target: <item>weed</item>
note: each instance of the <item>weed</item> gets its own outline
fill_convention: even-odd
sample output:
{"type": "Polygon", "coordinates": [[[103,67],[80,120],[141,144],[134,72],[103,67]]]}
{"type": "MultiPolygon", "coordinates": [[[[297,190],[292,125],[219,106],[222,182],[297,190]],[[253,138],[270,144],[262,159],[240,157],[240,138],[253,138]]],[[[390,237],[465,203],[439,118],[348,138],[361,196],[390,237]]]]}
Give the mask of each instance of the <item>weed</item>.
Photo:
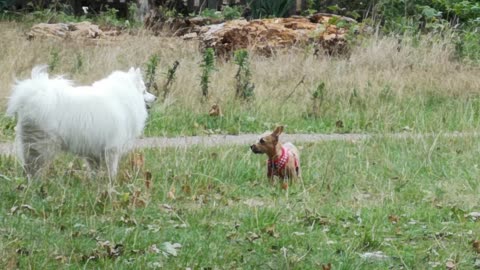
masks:
{"type": "Polygon", "coordinates": [[[318,118],[321,114],[320,111],[322,107],[322,103],[324,102],[325,96],[325,91],[326,87],[324,82],[319,83],[317,87],[314,92],[313,90],[312,97],[312,109],[311,114],[314,118],[318,118]]]}
{"type": "Polygon", "coordinates": [[[231,20],[240,18],[242,14],[242,7],[238,6],[232,6],[234,7],[229,6],[225,6],[222,12],[223,17],[227,20],[231,20]]]}
{"type": "Polygon", "coordinates": [[[130,28],[131,27],[139,26],[143,23],[138,21],[137,20],[138,8],[136,3],[132,2],[128,4],[128,14],[127,16],[130,28]]]}
{"type": "Polygon", "coordinates": [[[234,52],[234,62],[238,67],[237,72],[235,76],[236,84],[236,97],[245,100],[251,100],[254,96],[254,90],[255,86],[251,81],[251,74],[249,60],[249,56],[247,50],[241,49],[234,52]]]}
{"type": "Polygon", "coordinates": [[[75,60],[73,69],[73,73],[77,73],[82,71],[84,66],[84,59],[82,55],[82,54],[77,52],[75,55],[75,60]]]}
{"type": "Polygon", "coordinates": [[[114,8],[109,8],[107,7],[106,11],[101,12],[95,19],[96,22],[102,25],[118,27],[122,27],[126,25],[125,24],[122,20],[119,20],[117,16],[118,10],[114,8]]]}
{"type": "Polygon", "coordinates": [[[159,92],[158,87],[156,81],[156,73],[159,61],[160,60],[158,55],[154,54],[155,55],[151,55],[146,64],[146,85],[147,91],[149,91],[153,93],[158,96],[159,92]],[[155,91],[152,91],[152,87],[153,89],[155,91]]]}
{"type": "Polygon", "coordinates": [[[48,65],[49,72],[54,72],[58,66],[60,61],[60,50],[56,48],[53,48],[50,52],[50,59],[48,65]]]}
{"type": "Polygon", "coordinates": [[[204,51],[203,56],[203,60],[200,66],[202,70],[202,73],[200,79],[200,83],[202,95],[202,99],[205,101],[208,99],[209,95],[209,86],[211,74],[215,69],[215,53],[213,48],[208,48],[204,51]]]}
{"type": "Polygon", "coordinates": [[[175,75],[178,67],[179,65],[179,61],[176,60],[173,64],[167,71],[167,80],[163,88],[163,99],[165,100],[169,94],[171,90],[171,87],[175,79],[175,75]]]}
{"type": "Polygon", "coordinates": [[[220,13],[213,9],[211,9],[205,8],[207,9],[204,9],[200,12],[200,16],[204,17],[204,18],[219,19],[222,17],[221,13],[220,13]]]}

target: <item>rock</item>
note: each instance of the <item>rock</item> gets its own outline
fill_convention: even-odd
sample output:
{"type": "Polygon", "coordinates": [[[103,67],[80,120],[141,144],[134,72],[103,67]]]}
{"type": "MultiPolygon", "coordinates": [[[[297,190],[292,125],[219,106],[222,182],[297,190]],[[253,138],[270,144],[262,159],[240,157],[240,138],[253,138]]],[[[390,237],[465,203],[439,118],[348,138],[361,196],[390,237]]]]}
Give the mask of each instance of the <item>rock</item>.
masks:
{"type": "Polygon", "coordinates": [[[480,212],[471,212],[469,213],[464,215],[464,217],[469,217],[473,220],[475,221],[479,219],[480,217],[480,212]]]}
{"type": "Polygon", "coordinates": [[[328,24],[329,19],[325,16],[319,16],[314,20],[303,17],[267,19],[247,21],[245,20],[235,20],[229,21],[219,24],[208,25],[201,27],[199,34],[199,39],[203,42],[205,47],[213,47],[219,55],[225,55],[242,48],[248,48],[263,54],[268,55],[277,50],[289,48],[295,45],[301,45],[314,44],[320,46],[320,48],[330,54],[341,54],[346,52],[347,46],[347,42],[346,37],[347,29],[328,24]]]}
{"type": "Polygon", "coordinates": [[[381,251],[376,251],[374,252],[366,252],[362,254],[360,254],[360,257],[364,259],[371,260],[385,260],[390,258],[381,251]]]}
{"type": "Polygon", "coordinates": [[[89,22],[81,22],[79,23],[62,23],[52,24],[42,23],[34,25],[31,29],[27,34],[28,39],[41,38],[50,38],[65,39],[69,38],[76,39],[96,39],[105,36],[103,32],[98,26],[93,24],[89,22]]]}
{"type": "Polygon", "coordinates": [[[343,54],[348,51],[346,35],[349,26],[356,23],[354,19],[324,13],[320,13],[307,17],[296,16],[288,18],[263,19],[248,21],[244,19],[225,21],[216,19],[197,17],[182,19],[162,19],[161,14],[152,12],[145,22],[145,26],[156,33],[166,30],[185,39],[199,39],[204,47],[210,47],[215,49],[217,55],[229,55],[237,49],[250,49],[256,52],[267,56],[279,50],[310,44],[314,45],[316,54],[320,51],[330,54],[343,54]]]}
{"type": "Polygon", "coordinates": [[[188,40],[195,39],[199,36],[198,35],[196,32],[190,32],[192,33],[188,33],[182,36],[182,39],[188,40]]]}

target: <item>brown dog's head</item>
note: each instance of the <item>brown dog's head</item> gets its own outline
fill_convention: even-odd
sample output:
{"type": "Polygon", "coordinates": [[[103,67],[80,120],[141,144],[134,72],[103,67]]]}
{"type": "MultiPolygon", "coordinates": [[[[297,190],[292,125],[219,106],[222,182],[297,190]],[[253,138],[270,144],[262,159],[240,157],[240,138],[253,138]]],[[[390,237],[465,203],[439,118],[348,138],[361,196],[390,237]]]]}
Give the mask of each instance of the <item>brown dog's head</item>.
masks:
{"type": "Polygon", "coordinates": [[[258,143],[251,145],[250,147],[253,153],[258,154],[262,154],[264,153],[270,156],[274,156],[276,149],[276,145],[278,144],[279,140],[279,136],[283,131],[283,126],[277,126],[273,132],[274,133],[264,135],[260,138],[258,143]]]}

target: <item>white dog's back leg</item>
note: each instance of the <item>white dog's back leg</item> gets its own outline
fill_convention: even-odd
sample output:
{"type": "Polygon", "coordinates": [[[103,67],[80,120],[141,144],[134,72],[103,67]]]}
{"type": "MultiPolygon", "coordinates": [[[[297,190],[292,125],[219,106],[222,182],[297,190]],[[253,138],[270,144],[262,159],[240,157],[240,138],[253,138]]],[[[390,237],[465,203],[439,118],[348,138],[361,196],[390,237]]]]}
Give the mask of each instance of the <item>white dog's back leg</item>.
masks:
{"type": "Polygon", "coordinates": [[[92,157],[88,157],[85,159],[87,165],[88,173],[91,179],[95,178],[97,174],[100,169],[100,164],[101,162],[100,157],[90,156],[92,157]]]}
{"type": "Polygon", "coordinates": [[[17,136],[16,140],[18,145],[20,158],[22,160],[24,168],[28,178],[30,179],[39,177],[48,164],[53,158],[58,151],[56,143],[54,138],[50,137],[47,133],[31,123],[21,121],[17,127],[17,136]]]}
{"type": "Polygon", "coordinates": [[[105,161],[107,169],[107,171],[110,183],[110,187],[114,187],[112,185],[115,180],[118,170],[118,166],[120,158],[120,151],[117,149],[107,149],[109,150],[105,150],[105,161]]]}

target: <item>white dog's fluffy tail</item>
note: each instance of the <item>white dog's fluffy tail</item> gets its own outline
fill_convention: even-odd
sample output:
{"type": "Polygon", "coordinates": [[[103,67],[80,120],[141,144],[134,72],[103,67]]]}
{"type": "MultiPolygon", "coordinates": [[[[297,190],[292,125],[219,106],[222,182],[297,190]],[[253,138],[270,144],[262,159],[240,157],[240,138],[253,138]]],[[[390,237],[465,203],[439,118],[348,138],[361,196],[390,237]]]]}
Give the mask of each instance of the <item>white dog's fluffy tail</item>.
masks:
{"type": "Polygon", "coordinates": [[[34,107],[39,104],[50,104],[54,106],[56,100],[51,100],[56,98],[44,93],[54,88],[66,88],[71,86],[71,82],[61,78],[50,79],[46,70],[48,66],[44,65],[41,66],[37,66],[32,69],[31,78],[21,81],[17,81],[13,88],[12,96],[9,99],[6,113],[10,116],[16,116],[19,112],[24,111],[23,108],[31,106],[34,107]]]}

